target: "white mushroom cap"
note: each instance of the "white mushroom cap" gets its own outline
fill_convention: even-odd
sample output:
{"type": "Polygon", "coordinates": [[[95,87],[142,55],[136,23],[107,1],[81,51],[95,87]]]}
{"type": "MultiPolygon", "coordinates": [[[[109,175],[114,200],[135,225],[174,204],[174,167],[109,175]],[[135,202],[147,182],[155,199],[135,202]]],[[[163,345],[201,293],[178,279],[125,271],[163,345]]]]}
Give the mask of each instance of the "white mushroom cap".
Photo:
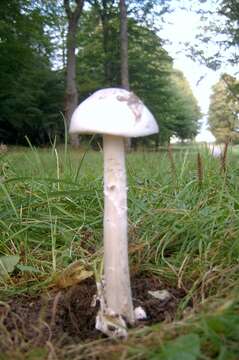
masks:
{"type": "Polygon", "coordinates": [[[106,134],[127,137],[137,137],[149,135],[159,132],[158,126],[152,114],[138,97],[133,93],[123,89],[117,88],[108,88],[97,91],[78,106],[74,112],[71,120],[69,132],[72,133],[93,133],[106,134]]]}

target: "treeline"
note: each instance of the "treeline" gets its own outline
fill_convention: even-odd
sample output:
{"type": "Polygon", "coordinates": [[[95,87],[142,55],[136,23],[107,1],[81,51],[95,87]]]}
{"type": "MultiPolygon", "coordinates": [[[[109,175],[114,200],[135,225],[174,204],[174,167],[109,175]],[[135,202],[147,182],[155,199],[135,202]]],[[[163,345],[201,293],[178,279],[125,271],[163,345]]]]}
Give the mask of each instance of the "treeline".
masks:
{"type": "MultiPolygon", "coordinates": [[[[60,143],[64,138],[64,107],[65,85],[67,19],[64,10],[63,1],[47,1],[13,0],[9,2],[3,1],[0,5],[0,142],[8,144],[26,144],[26,135],[35,145],[48,144],[56,140],[60,143]]],[[[173,68],[173,62],[152,26],[148,26],[132,14],[128,19],[130,87],[145,103],[152,111],[160,127],[160,134],[144,141],[152,141],[156,144],[168,142],[171,136],[175,135],[183,140],[192,138],[196,135],[198,128],[198,121],[201,115],[198,106],[187,81],[181,72],[173,68]]],[[[107,29],[103,23],[100,11],[101,0],[87,3],[86,4],[77,29],[77,47],[76,78],[80,102],[99,88],[115,86],[120,86],[119,11],[117,1],[111,1],[107,11],[107,29]]]]}
{"type": "Polygon", "coordinates": [[[235,77],[225,73],[221,75],[219,80],[213,87],[213,91],[210,100],[209,113],[208,120],[209,124],[209,128],[215,137],[218,143],[224,142],[228,143],[231,142],[235,144],[239,144],[239,80],[235,77]]]}

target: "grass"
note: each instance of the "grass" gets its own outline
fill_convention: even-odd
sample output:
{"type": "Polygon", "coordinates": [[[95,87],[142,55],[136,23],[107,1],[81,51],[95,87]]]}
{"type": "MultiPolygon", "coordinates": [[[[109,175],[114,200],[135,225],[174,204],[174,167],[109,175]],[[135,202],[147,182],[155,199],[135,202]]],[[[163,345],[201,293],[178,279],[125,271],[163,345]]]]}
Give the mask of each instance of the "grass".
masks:
{"type": "MultiPolygon", "coordinates": [[[[174,167],[166,152],[152,153],[142,152],[129,154],[127,160],[129,191],[129,230],[131,271],[157,275],[167,284],[182,288],[188,293],[180,305],[174,322],[131,330],[128,342],[111,342],[107,340],[55,349],[57,359],[145,359],[186,360],[207,359],[230,360],[239,359],[239,214],[239,172],[238,149],[229,150],[226,174],[222,173],[219,160],[212,158],[204,148],[199,148],[203,172],[198,179],[197,152],[187,147],[182,151],[173,152],[174,167]]],[[[103,205],[102,182],[102,154],[97,152],[67,151],[53,147],[52,149],[15,149],[0,156],[0,254],[20,256],[16,266],[9,275],[0,277],[0,288],[2,300],[20,293],[37,293],[55,281],[57,275],[77,259],[83,268],[93,271],[100,266],[102,258],[102,215],[103,205]]],[[[28,359],[45,359],[51,350],[32,349],[28,359]]]]}

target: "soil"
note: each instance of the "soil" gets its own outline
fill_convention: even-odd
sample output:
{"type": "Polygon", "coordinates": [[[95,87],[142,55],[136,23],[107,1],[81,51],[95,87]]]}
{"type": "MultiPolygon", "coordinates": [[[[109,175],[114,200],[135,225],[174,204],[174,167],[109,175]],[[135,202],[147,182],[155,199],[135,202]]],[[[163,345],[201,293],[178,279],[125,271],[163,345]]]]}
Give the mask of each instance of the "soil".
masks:
{"type": "MultiPolygon", "coordinates": [[[[85,341],[99,339],[105,336],[95,329],[95,320],[98,309],[91,306],[93,297],[96,292],[95,282],[92,278],[88,278],[80,283],[64,290],[55,289],[35,297],[29,296],[18,296],[13,298],[6,303],[0,302],[0,334],[4,330],[8,341],[5,341],[0,335],[0,351],[5,351],[4,347],[13,344],[17,346],[18,341],[25,344],[33,344],[41,347],[50,342],[65,344],[71,344],[75,342],[85,341]]],[[[138,322],[137,326],[149,325],[163,321],[173,321],[179,302],[185,296],[185,292],[181,289],[177,289],[165,287],[157,277],[138,276],[132,278],[132,287],[134,307],[142,306],[148,316],[146,320],[138,322]],[[166,289],[170,293],[170,297],[164,300],[155,299],[148,291],[155,291],[161,289],[166,289]]]]}

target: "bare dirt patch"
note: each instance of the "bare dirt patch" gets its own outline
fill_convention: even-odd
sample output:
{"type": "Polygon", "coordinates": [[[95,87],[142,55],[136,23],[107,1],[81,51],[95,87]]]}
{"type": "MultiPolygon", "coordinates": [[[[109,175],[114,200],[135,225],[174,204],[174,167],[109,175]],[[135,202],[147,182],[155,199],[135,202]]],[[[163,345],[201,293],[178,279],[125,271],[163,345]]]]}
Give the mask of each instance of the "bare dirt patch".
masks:
{"type": "MultiPolygon", "coordinates": [[[[29,347],[39,347],[50,346],[49,343],[59,344],[63,346],[86,341],[99,339],[104,336],[95,329],[95,319],[98,309],[91,306],[93,296],[96,292],[96,287],[93,279],[86,279],[79,284],[63,290],[54,290],[34,297],[26,295],[14,297],[5,303],[0,303],[0,351],[3,353],[11,348],[20,348],[20,352],[29,351],[29,347]]],[[[185,295],[184,290],[165,287],[158,278],[137,275],[132,280],[132,289],[134,302],[134,306],[140,306],[144,308],[147,314],[148,318],[142,322],[139,322],[138,326],[142,326],[160,322],[165,320],[170,321],[174,319],[178,304],[185,295]],[[148,292],[167,288],[171,296],[164,300],[160,300],[153,297],[148,292]]]]}

